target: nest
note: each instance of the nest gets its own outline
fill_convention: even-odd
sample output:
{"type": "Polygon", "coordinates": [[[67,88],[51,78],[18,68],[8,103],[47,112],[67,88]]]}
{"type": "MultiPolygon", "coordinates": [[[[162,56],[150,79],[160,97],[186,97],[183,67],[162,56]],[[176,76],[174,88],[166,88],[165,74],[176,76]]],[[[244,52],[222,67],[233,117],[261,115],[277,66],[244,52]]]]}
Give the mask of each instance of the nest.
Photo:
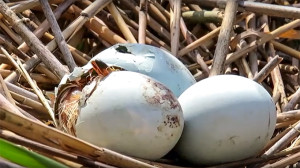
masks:
{"type": "MultiPolygon", "coordinates": [[[[78,109],[80,93],[82,89],[82,83],[68,83],[59,95],[54,96],[54,91],[65,74],[72,72],[76,66],[82,66],[88,63],[94,55],[107,48],[118,43],[140,43],[155,46],[171,52],[178,59],[185,64],[196,80],[200,81],[210,76],[221,74],[235,74],[249,78],[263,85],[273,98],[278,113],[276,129],[271,140],[257,157],[225,164],[215,165],[221,167],[249,167],[258,166],[283,167],[297,165],[299,161],[300,151],[299,143],[300,115],[299,99],[300,95],[299,84],[299,41],[300,37],[299,28],[299,1],[294,0],[272,1],[254,1],[198,0],[170,1],[160,0],[155,1],[139,0],[101,0],[87,1],[63,0],[49,1],[50,5],[44,1],[23,1],[15,0],[8,3],[0,1],[0,12],[2,16],[0,23],[0,51],[0,86],[0,137],[8,141],[26,147],[18,149],[31,153],[16,157],[7,155],[7,162],[0,159],[0,163],[14,167],[13,162],[26,167],[57,167],[61,166],[78,167],[82,166],[93,167],[169,167],[192,166],[178,161],[176,157],[168,157],[155,161],[140,160],[103,148],[95,146],[76,138],[75,124],[79,113],[78,109]],[[30,165],[34,163],[22,162],[22,157],[31,156],[32,152],[40,157],[52,158],[52,162],[47,165],[30,165]],[[49,26],[44,25],[50,25],[52,31],[48,31],[49,26]],[[57,118],[61,123],[56,124],[57,118]],[[55,50],[58,44],[59,50],[55,50]],[[61,40],[56,43],[55,39],[61,40]]],[[[94,73],[107,73],[107,71],[97,71],[94,73]]],[[[7,144],[1,139],[0,144],[7,144]]]]}

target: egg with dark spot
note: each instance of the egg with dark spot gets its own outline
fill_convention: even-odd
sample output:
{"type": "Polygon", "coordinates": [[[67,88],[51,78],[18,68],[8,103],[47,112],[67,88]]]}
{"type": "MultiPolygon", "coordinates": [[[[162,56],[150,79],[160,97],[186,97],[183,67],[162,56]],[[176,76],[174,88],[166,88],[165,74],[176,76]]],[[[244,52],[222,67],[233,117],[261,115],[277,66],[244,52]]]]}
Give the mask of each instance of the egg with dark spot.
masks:
{"type": "Polygon", "coordinates": [[[103,147],[131,156],[140,158],[153,160],[161,158],[173,148],[181,136],[184,124],[182,109],[175,95],[164,85],[152,78],[139,73],[126,71],[115,71],[99,81],[95,80],[83,88],[81,97],[85,99],[80,99],[80,110],[76,125],[76,136],[98,146],[103,147]]]}

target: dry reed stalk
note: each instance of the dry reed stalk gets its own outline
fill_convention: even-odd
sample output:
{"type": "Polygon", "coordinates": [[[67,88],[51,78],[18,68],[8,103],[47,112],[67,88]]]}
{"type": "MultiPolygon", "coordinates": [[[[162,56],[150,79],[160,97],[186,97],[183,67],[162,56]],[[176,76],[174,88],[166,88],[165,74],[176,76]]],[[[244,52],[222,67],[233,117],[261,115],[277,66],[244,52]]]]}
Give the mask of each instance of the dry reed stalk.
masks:
{"type": "Polygon", "coordinates": [[[299,120],[290,120],[292,121],[288,121],[279,123],[276,124],[275,129],[278,129],[285,128],[289,127],[297,122],[299,120]]]}
{"type": "Polygon", "coordinates": [[[298,162],[300,159],[300,152],[298,152],[296,153],[291,155],[278,161],[274,163],[268,164],[262,167],[265,168],[283,168],[289,165],[291,165],[298,162]]]}
{"type": "Polygon", "coordinates": [[[255,42],[248,45],[243,49],[228,55],[226,59],[226,64],[229,64],[236,60],[242,56],[255,49],[259,46],[275,38],[281,34],[300,25],[300,19],[298,19],[277,28],[268,34],[265,35],[260,39],[255,42]]]}
{"type": "MultiPolygon", "coordinates": [[[[45,67],[45,65],[40,63],[40,64],[37,65],[35,69],[41,73],[46,75],[49,79],[53,80],[53,82],[57,82],[57,84],[60,80],[59,78],[54,75],[52,71],[45,67]]],[[[33,55],[32,57],[34,57],[33,55]]]]}
{"type": "MultiPolygon", "coordinates": [[[[127,41],[112,31],[107,26],[103,24],[99,18],[94,16],[95,17],[91,17],[87,22],[86,20],[85,26],[98,34],[99,37],[104,39],[106,41],[113,45],[113,44],[122,43],[127,43],[127,41]]],[[[79,16],[82,11],[79,7],[73,5],[73,10],[72,12],[77,16],[79,16]]]]}
{"type": "Polygon", "coordinates": [[[206,11],[200,10],[202,11],[187,11],[182,13],[182,17],[186,20],[195,23],[209,23],[211,22],[216,23],[220,23],[224,17],[224,13],[221,11],[206,11]]]}
{"type": "Polygon", "coordinates": [[[166,18],[166,20],[169,24],[168,20],[170,19],[170,15],[169,11],[165,9],[165,8],[161,6],[161,4],[156,1],[150,1],[150,6],[152,6],[152,3],[166,18]]]}
{"type": "Polygon", "coordinates": [[[5,82],[10,92],[18,93],[19,94],[23,96],[39,102],[40,102],[39,98],[33,93],[29,91],[15,85],[8,82],[5,82]]]}
{"type": "MultiPolygon", "coordinates": [[[[249,79],[253,79],[253,75],[250,69],[250,67],[247,62],[245,56],[244,56],[241,58],[237,61],[236,60],[236,64],[241,67],[241,68],[245,74],[245,76],[249,78],[249,79]],[[239,64],[237,64],[238,61],[239,64]]],[[[238,50],[243,50],[241,49],[247,45],[247,42],[243,39],[241,39],[239,43],[239,45],[238,43],[236,47],[237,49],[238,50]]]]}
{"type": "Polygon", "coordinates": [[[209,168],[216,168],[233,167],[241,167],[247,165],[256,164],[265,162],[266,164],[269,161],[284,157],[290,154],[292,154],[300,151],[300,146],[298,146],[293,148],[285,150],[284,150],[273,155],[269,156],[262,157],[256,158],[252,158],[240,161],[232,162],[233,163],[228,163],[220,165],[218,165],[211,167],[206,167],[209,168]]]}
{"type": "Polygon", "coordinates": [[[170,13],[165,9],[159,5],[160,4],[155,1],[149,1],[149,10],[148,10],[150,15],[160,23],[165,27],[163,28],[170,29],[170,13]],[[156,3],[158,5],[153,5],[156,3]],[[163,8],[163,10],[161,9],[163,8]]]}
{"type": "Polygon", "coordinates": [[[289,111],[282,113],[278,114],[277,117],[277,123],[284,122],[292,120],[299,120],[300,118],[300,110],[291,110],[293,111],[289,111]]]}
{"type": "MultiPolygon", "coordinates": [[[[286,6],[280,5],[270,4],[259,2],[243,1],[239,1],[238,3],[239,7],[239,11],[246,11],[255,13],[260,14],[264,14],[270,16],[282,17],[289,18],[295,18],[299,19],[300,17],[300,9],[295,7],[286,6]]],[[[228,0],[200,0],[202,1],[194,0],[185,0],[182,2],[197,4],[202,6],[206,6],[224,8],[227,1],[228,0]]]]}
{"type": "MultiPolygon", "coordinates": [[[[258,58],[255,50],[251,52],[250,51],[249,58],[249,62],[252,74],[255,76],[258,72],[258,58]]],[[[253,30],[253,32],[256,28],[256,15],[254,14],[249,15],[246,19],[246,23],[247,23],[246,25],[248,30],[253,30]]],[[[251,43],[256,40],[256,37],[249,37],[249,41],[247,42],[251,43]]]]}
{"type": "Polygon", "coordinates": [[[11,113],[24,117],[25,117],[16,107],[16,106],[12,104],[1,94],[0,95],[0,107],[1,109],[10,110],[11,113]]]}
{"type": "Polygon", "coordinates": [[[8,109],[6,110],[0,106],[0,125],[1,127],[18,134],[31,140],[56,148],[61,149],[65,151],[72,151],[72,153],[78,154],[88,158],[109,164],[115,166],[125,167],[132,168],[138,167],[153,168],[153,166],[120,154],[109,150],[104,148],[100,148],[80,140],[67,134],[61,132],[55,129],[26,118],[17,115],[13,113],[8,109]],[[30,136],[34,134],[36,136],[30,136]]]}
{"type": "Polygon", "coordinates": [[[9,9],[7,5],[2,1],[0,1],[0,7],[1,11],[0,12],[11,24],[16,31],[39,57],[44,63],[46,66],[55,72],[55,76],[56,75],[60,78],[62,78],[65,74],[69,73],[67,69],[59,62],[51,52],[44,47],[36,36],[26,27],[13,11],[9,9]]]}
{"type": "MultiPolygon", "coordinates": [[[[169,50],[171,49],[170,46],[169,46],[163,41],[154,35],[146,29],[146,38],[148,37],[157,43],[159,45],[156,47],[162,48],[166,48],[164,49],[169,50]]],[[[139,25],[134,21],[129,18],[124,14],[121,13],[122,16],[126,22],[126,23],[132,27],[137,30],[139,29],[139,25]]]]}
{"type": "Polygon", "coordinates": [[[99,19],[95,17],[90,19],[85,23],[86,26],[97,33],[99,37],[104,39],[112,45],[119,43],[128,43],[124,39],[115,33],[111,31],[108,27],[100,23],[99,19]]]}
{"type": "MultiPolygon", "coordinates": [[[[112,1],[110,0],[106,0],[102,1],[95,1],[90,5],[82,11],[81,10],[81,15],[74,20],[66,29],[62,32],[65,39],[67,39],[78,31],[85,23],[86,22],[95,15],[112,1]]],[[[47,44],[48,49],[51,51],[52,51],[56,48],[56,44],[55,40],[52,40],[51,42],[47,44]]]]}
{"type": "MultiPolygon", "coordinates": [[[[277,83],[278,85],[278,87],[277,88],[280,93],[281,97],[279,102],[280,104],[281,109],[286,106],[287,102],[286,93],[284,87],[284,85],[280,71],[278,66],[276,67],[275,67],[271,74],[272,79],[273,83],[277,83]]],[[[276,55],[274,47],[272,43],[269,43],[268,46],[268,56],[267,60],[270,61],[276,55]]],[[[270,34],[276,35],[277,36],[281,34],[279,29],[273,30],[270,34]]],[[[264,23],[268,23],[268,19],[266,15],[265,15],[261,17],[261,21],[264,23]]],[[[264,28],[264,31],[268,33],[269,31],[270,33],[270,29],[268,25],[267,24],[264,28]]]]}
{"type": "MultiPolygon", "coordinates": [[[[179,56],[183,56],[189,52],[193,50],[201,45],[202,45],[206,42],[211,40],[216,37],[217,37],[218,33],[219,34],[221,27],[219,27],[211,31],[205,35],[200,38],[196,40],[192,43],[186,46],[180,50],[178,54],[179,56]]],[[[243,14],[239,16],[238,15],[236,21],[234,22],[238,22],[244,19],[249,14],[243,14]]]]}
{"type": "MultiPolygon", "coordinates": [[[[168,43],[170,42],[170,32],[162,26],[154,19],[148,14],[147,15],[147,22],[149,26],[150,27],[157,33],[168,43]]],[[[127,0],[120,0],[122,6],[129,8],[136,16],[138,16],[139,8],[135,1],[127,0]]]]}
{"type": "Polygon", "coordinates": [[[214,55],[213,63],[210,72],[209,76],[213,76],[221,74],[223,74],[225,69],[225,65],[226,55],[228,54],[229,46],[229,42],[231,35],[231,33],[235,18],[236,14],[237,6],[237,1],[235,0],[229,0],[226,5],[224,17],[220,30],[220,31],[216,48],[214,55]]]}
{"type": "Polygon", "coordinates": [[[263,69],[261,69],[253,79],[255,81],[259,83],[261,83],[273,70],[283,59],[283,58],[278,57],[280,56],[276,56],[270,60],[267,65],[265,65],[263,69]]]}
{"type": "MultiPolygon", "coordinates": [[[[161,46],[157,43],[155,42],[157,41],[155,41],[150,38],[146,36],[145,39],[145,43],[147,44],[161,48],[164,48],[161,46]]],[[[135,37],[138,38],[138,31],[131,27],[129,27],[130,30],[135,37]]]]}
{"type": "MultiPolygon", "coordinates": [[[[282,110],[284,106],[285,107],[288,102],[287,100],[286,93],[284,88],[284,84],[283,82],[281,73],[278,66],[276,66],[272,72],[271,70],[271,75],[273,83],[277,83],[278,85],[278,87],[277,88],[280,93],[281,97],[280,98],[280,106],[282,110]]],[[[268,61],[271,61],[275,56],[275,50],[272,44],[270,42],[269,44],[269,54],[268,61]]]]}
{"type": "MultiPolygon", "coordinates": [[[[299,68],[298,70],[297,66],[290,65],[286,64],[279,64],[279,68],[281,72],[288,74],[290,74],[294,75],[298,73],[299,72],[299,68]]],[[[267,63],[267,62],[259,60],[258,61],[258,66],[261,67],[265,66],[267,63]]]]}
{"type": "Polygon", "coordinates": [[[14,46],[13,42],[8,39],[7,37],[0,35],[0,42],[7,50],[12,52],[16,54],[19,58],[24,59],[26,59],[30,57],[25,53],[21,51],[16,47],[14,46]]]}
{"type": "Polygon", "coordinates": [[[286,104],[285,108],[284,106],[284,111],[288,111],[294,109],[294,108],[296,105],[297,103],[298,105],[298,101],[300,98],[300,88],[298,88],[296,92],[293,94],[291,100],[287,103],[289,104],[286,104]]]}
{"type": "MultiPolygon", "coordinates": [[[[59,19],[62,14],[69,6],[73,4],[76,0],[69,0],[61,3],[53,12],[55,16],[56,19],[59,19]]],[[[49,22],[46,20],[45,20],[32,32],[39,38],[41,38],[46,31],[50,28],[49,22]]],[[[18,48],[24,52],[27,52],[29,49],[26,43],[22,43],[18,48]]]]}
{"type": "Polygon", "coordinates": [[[138,42],[141,44],[145,44],[146,38],[146,34],[147,20],[146,16],[148,11],[148,1],[146,0],[141,0],[140,3],[139,20],[138,37],[138,42]]]}
{"type": "Polygon", "coordinates": [[[3,78],[7,77],[12,71],[11,70],[1,69],[0,68],[0,73],[3,78]]]}
{"type": "Polygon", "coordinates": [[[241,57],[241,62],[243,66],[243,68],[246,74],[246,77],[250,78],[248,79],[253,79],[253,75],[251,71],[250,67],[245,57],[243,57],[242,59],[241,57]]]}
{"type": "Polygon", "coordinates": [[[36,94],[39,98],[42,103],[47,110],[53,121],[55,126],[57,126],[57,125],[54,113],[47,100],[44,96],[42,92],[38,87],[34,81],[31,78],[26,70],[23,66],[18,58],[17,57],[17,62],[13,59],[5,49],[1,46],[0,47],[1,50],[19,71],[21,74],[27,81],[30,85],[36,94]]]}
{"type": "Polygon", "coordinates": [[[208,33],[202,37],[196,40],[192,43],[181,49],[178,53],[179,56],[183,56],[189,52],[193,50],[206,42],[216,37],[220,31],[220,27],[208,33]]]}
{"type": "MultiPolygon", "coordinates": [[[[204,61],[202,56],[200,55],[199,50],[195,50],[194,53],[194,54],[196,58],[197,59],[193,58],[192,59],[194,60],[199,64],[205,76],[208,76],[209,75],[209,71],[210,71],[208,67],[204,61]]],[[[185,23],[184,22],[183,18],[181,16],[180,21],[180,28],[183,36],[188,44],[194,43],[193,42],[192,36],[190,31],[188,31],[188,30],[185,23]]]]}
{"type": "Polygon", "coordinates": [[[274,48],[283,52],[297,59],[300,59],[300,52],[296,50],[281,43],[277,42],[273,40],[269,41],[274,45],[274,48]]]}
{"type": "Polygon", "coordinates": [[[73,155],[64,151],[54,148],[50,147],[34,141],[28,139],[15,134],[12,132],[5,130],[0,130],[0,137],[15,143],[29,148],[35,151],[40,152],[44,154],[46,154],[46,153],[50,155],[59,157],[77,163],[87,166],[92,167],[105,167],[112,168],[112,166],[109,166],[99,162],[93,161],[89,159],[79,155],[73,155]]]}
{"type": "Polygon", "coordinates": [[[66,42],[54,15],[49,4],[47,0],[40,0],[41,5],[45,15],[47,19],[54,34],[55,39],[58,46],[61,52],[63,57],[62,57],[68,66],[70,71],[73,71],[76,66],[77,68],[77,66],[68,47],[66,42]]]}
{"type": "MultiPolygon", "coordinates": [[[[93,12],[97,12],[98,11],[94,11],[94,7],[96,9],[97,7],[99,11],[101,8],[99,6],[102,6],[103,9],[103,5],[105,5],[105,3],[103,4],[101,3],[96,3],[96,5],[94,5],[96,7],[91,6],[90,8],[84,9],[86,10],[81,12],[85,13],[86,12],[92,15],[93,15],[93,12]],[[98,7],[97,5],[98,4],[98,7]]],[[[48,48],[48,49],[52,51],[53,50],[55,49],[56,45],[55,41],[50,42],[47,46],[48,48]]],[[[67,27],[70,28],[64,31],[66,33],[63,35],[67,36],[65,35],[70,35],[70,33],[74,26],[70,25],[72,26],[67,27]]],[[[80,22],[80,20],[85,19],[82,17],[78,19],[77,17],[77,23],[80,22]]],[[[76,25],[76,24],[76,23],[73,23],[73,25],[76,25]]],[[[81,25],[77,25],[79,27],[81,25]]],[[[85,61],[83,60],[81,59],[81,61],[85,61]]],[[[69,4],[64,5],[66,6],[69,4]]],[[[76,26],[75,26],[75,30],[76,28],[76,26]]],[[[14,78],[15,80],[15,75],[14,78]]],[[[109,33],[108,35],[110,35],[109,33]]]]}
{"type": "MultiPolygon", "coordinates": [[[[9,7],[16,13],[19,13],[29,9],[31,9],[38,6],[39,4],[40,6],[39,0],[29,0],[25,1],[15,2],[18,3],[12,6],[9,7]]],[[[63,3],[63,0],[49,0],[49,3],[52,4],[59,4],[63,3]]]]}
{"type": "Polygon", "coordinates": [[[272,147],[267,150],[264,154],[266,156],[273,154],[281,150],[287,146],[295,137],[299,135],[300,124],[299,120],[298,122],[292,125],[290,129],[285,129],[288,130],[283,132],[286,134],[282,134],[285,136],[283,136],[272,145],[272,147]]]}
{"type": "Polygon", "coordinates": [[[0,94],[1,94],[13,105],[15,105],[15,102],[6,85],[4,80],[3,79],[1,73],[0,75],[0,94]]]}
{"type": "Polygon", "coordinates": [[[22,38],[13,31],[7,24],[8,23],[5,23],[1,18],[0,22],[0,26],[7,34],[12,40],[18,44],[21,44],[23,42],[22,38]]]}
{"type": "MultiPolygon", "coordinates": [[[[23,66],[24,66],[26,70],[30,70],[32,67],[36,67],[41,61],[36,54],[35,56],[33,56],[26,61],[23,66]]],[[[6,82],[14,83],[17,82],[19,76],[19,72],[17,71],[12,72],[9,76],[8,75],[5,79],[6,82]]]]}
{"type": "Polygon", "coordinates": [[[39,102],[36,101],[21,95],[14,92],[11,92],[11,94],[14,99],[22,104],[29,106],[41,112],[46,113],[48,114],[48,110],[44,107],[44,105],[39,102]]]}
{"type": "MultiPolygon", "coordinates": [[[[31,78],[39,84],[40,83],[45,83],[51,85],[58,85],[59,83],[60,82],[54,81],[51,79],[50,79],[44,75],[37,73],[30,73],[31,78]]],[[[21,77],[20,77],[19,82],[22,83],[27,81],[23,78],[21,77]]]]}
{"type": "Polygon", "coordinates": [[[170,20],[170,24],[171,42],[171,53],[176,57],[178,57],[179,44],[180,32],[180,28],[181,10],[181,0],[177,0],[175,1],[171,0],[171,10],[170,14],[171,14],[170,20]]]}
{"type": "Polygon", "coordinates": [[[147,15],[147,22],[149,26],[153,29],[168,43],[171,41],[171,37],[170,37],[171,35],[169,31],[162,26],[155,20],[149,15],[147,13],[146,17],[147,15]]]}
{"type": "Polygon", "coordinates": [[[123,34],[126,39],[131,43],[137,43],[136,39],[135,39],[125,22],[119,12],[115,5],[112,2],[108,4],[107,7],[114,18],[114,19],[116,22],[119,28],[123,34]]]}

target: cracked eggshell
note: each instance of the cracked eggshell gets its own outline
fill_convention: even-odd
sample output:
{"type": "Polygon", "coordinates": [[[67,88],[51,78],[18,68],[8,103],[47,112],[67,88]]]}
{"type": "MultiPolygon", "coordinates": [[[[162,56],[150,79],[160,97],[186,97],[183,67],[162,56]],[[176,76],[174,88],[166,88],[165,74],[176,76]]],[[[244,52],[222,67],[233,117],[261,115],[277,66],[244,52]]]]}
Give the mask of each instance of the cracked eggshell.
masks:
{"type": "Polygon", "coordinates": [[[80,111],[76,126],[76,136],[98,146],[103,147],[125,154],[136,157],[153,160],[160,158],[169,152],[175,145],[179,139],[183,130],[184,122],[182,111],[179,103],[175,95],[165,86],[148,76],[133,72],[125,71],[115,71],[110,74],[97,83],[95,81],[85,87],[82,92],[82,97],[80,101],[80,111]]]}
{"type": "Polygon", "coordinates": [[[267,91],[259,84],[247,78],[231,75],[221,75],[205,79],[197,83],[185,91],[178,99],[181,105],[184,114],[185,124],[184,130],[176,148],[177,153],[184,159],[192,163],[200,165],[201,164],[211,165],[240,160],[255,156],[261,151],[270,139],[275,129],[276,119],[276,109],[271,97],[267,91]]]}
{"type": "MultiPolygon", "coordinates": [[[[117,44],[103,51],[96,55],[93,59],[98,59],[108,64],[118,66],[127,70],[136,72],[144,74],[153,78],[164,84],[166,86],[178,97],[185,90],[196,82],[194,78],[187,68],[176,58],[168,52],[156,47],[151,46],[142,44],[117,44]]],[[[86,66],[91,66],[90,64],[86,66]]]]}

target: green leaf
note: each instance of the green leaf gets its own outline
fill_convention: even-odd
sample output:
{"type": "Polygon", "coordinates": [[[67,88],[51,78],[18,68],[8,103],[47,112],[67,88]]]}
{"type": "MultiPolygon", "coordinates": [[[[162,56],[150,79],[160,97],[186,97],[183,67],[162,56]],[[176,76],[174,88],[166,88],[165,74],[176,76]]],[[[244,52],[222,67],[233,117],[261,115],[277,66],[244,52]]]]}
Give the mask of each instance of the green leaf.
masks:
{"type": "Polygon", "coordinates": [[[60,168],[66,168],[68,167],[58,162],[46,157],[31,151],[24,149],[26,148],[19,147],[5,140],[0,138],[0,157],[2,157],[10,161],[25,167],[34,168],[38,167],[41,168],[47,168],[51,167],[60,168]]]}

